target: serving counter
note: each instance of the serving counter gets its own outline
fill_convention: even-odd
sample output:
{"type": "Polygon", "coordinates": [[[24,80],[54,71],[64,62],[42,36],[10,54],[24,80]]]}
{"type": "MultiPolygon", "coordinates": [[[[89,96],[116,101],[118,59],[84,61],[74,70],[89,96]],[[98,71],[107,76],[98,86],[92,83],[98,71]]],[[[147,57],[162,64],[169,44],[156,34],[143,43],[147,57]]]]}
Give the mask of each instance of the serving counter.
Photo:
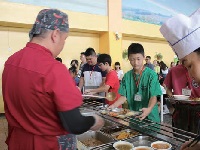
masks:
{"type": "Polygon", "coordinates": [[[200,129],[199,130],[200,126],[200,101],[198,100],[193,100],[186,98],[188,99],[180,98],[179,99],[173,98],[167,98],[166,100],[170,102],[174,108],[174,111],[172,115],[172,123],[174,127],[191,132],[195,133],[197,134],[200,129]]]}
{"type": "Polygon", "coordinates": [[[112,144],[120,140],[127,141],[131,143],[135,146],[149,146],[150,148],[152,142],[159,141],[164,141],[170,143],[172,146],[171,150],[179,150],[181,145],[186,141],[190,139],[194,139],[197,135],[177,128],[172,127],[169,125],[162,123],[157,123],[150,121],[152,120],[145,119],[142,121],[136,118],[137,112],[130,113],[130,109],[125,111],[126,114],[121,114],[117,116],[112,114],[114,113],[107,111],[103,104],[99,103],[95,101],[87,101],[82,105],[81,110],[82,114],[85,115],[93,114],[97,114],[101,116],[105,119],[105,125],[101,130],[96,132],[92,131],[87,132],[77,136],[77,143],[79,150],[85,150],[89,149],[96,150],[110,150],[114,149],[112,144]],[[91,140],[95,138],[95,141],[91,140]]]}

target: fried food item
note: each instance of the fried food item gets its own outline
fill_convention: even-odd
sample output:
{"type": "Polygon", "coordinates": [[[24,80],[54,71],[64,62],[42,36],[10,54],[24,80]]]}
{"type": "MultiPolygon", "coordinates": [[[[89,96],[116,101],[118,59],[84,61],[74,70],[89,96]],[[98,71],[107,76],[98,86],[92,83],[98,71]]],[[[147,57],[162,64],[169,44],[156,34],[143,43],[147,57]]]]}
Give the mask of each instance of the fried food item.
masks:
{"type": "Polygon", "coordinates": [[[116,137],[115,135],[115,139],[120,140],[126,139],[132,137],[139,134],[138,133],[138,132],[133,131],[127,132],[129,131],[124,131],[120,132],[116,137]]]}
{"type": "Polygon", "coordinates": [[[113,112],[109,112],[109,114],[110,116],[115,117],[119,115],[119,113],[113,112]]]}
{"type": "Polygon", "coordinates": [[[168,144],[160,143],[158,144],[154,144],[151,146],[155,149],[168,149],[170,146],[168,144]]]}
{"type": "Polygon", "coordinates": [[[115,117],[122,119],[123,119],[127,116],[123,115],[119,115],[115,117]]]}
{"type": "Polygon", "coordinates": [[[131,112],[127,112],[126,115],[127,117],[139,115],[139,112],[133,111],[129,111],[131,112]]]}
{"type": "Polygon", "coordinates": [[[200,101],[200,98],[189,98],[189,100],[196,101],[200,101]]]}
{"type": "Polygon", "coordinates": [[[126,132],[121,132],[117,137],[116,135],[116,139],[120,140],[125,139],[129,137],[130,133],[126,132]]]}

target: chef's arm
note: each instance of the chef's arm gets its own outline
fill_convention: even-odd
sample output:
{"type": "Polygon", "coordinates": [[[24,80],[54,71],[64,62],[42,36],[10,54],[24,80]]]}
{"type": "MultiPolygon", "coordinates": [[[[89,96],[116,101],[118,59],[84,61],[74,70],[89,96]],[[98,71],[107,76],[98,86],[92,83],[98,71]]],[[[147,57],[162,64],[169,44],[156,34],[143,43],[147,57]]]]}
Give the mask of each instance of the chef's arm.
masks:
{"type": "Polygon", "coordinates": [[[95,118],[92,116],[83,116],[80,112],[79,108],[77,108],[67,111],[58,112],[63,126],[65,129],[67,131],[73,134],[81,134],[89,130],[95,123],[95,118]]]}

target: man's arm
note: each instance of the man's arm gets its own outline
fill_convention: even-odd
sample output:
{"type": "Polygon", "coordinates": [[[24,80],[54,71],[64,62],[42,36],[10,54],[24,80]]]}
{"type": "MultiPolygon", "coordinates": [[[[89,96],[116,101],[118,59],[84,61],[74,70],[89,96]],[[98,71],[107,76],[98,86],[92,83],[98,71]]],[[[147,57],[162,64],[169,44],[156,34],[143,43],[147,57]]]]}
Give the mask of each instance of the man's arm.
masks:
{"type": "Polygon", "coordinates": [[[126,100],[126,97],[124,96],[120,96],[117,101],[113,104],[108,107],[111,109],[116,108],[123,104],[126,100]]]}
{"type": "Polygon", "coordinates": [[[158,97],[155,96],[151,97],[149,101],[148,108],[142,108],[142,112],[144,112],[139,116],[137,117],[141,120],[142,120],[146,118],[151,112],[154,106],[155,106],[157,102],[157,98],[158,97]]]}
{"type": "Polygon", "coordinates": [[[102,77],[102,83],[99,85],[102,86],[105,84],[106,77],[102,77]]]}
{"type": "Polygon", "coordinates": [[[188,141],[186,142],[182,145],[180,150],[199,150],[200,146],[200,142],[199,142],[195,145],[192,147],[187,147],[187,145],[192,141],[188,141]]]}
{"type": "Polygon", "coordinates": [[[79,83],[79,89],[82,90],[84,83],[84,77],[81,77],[79,83]]]}
{"type": "Polygon", "coordinates": [[[103,84],[105,85],[98,87],[100,88],[94,89],[89,89],[85,90],[85,94],[93,94],[103,92],[108,92],[108,91],[110,88],[110,86],[108,85],[103,84]]]}
{"type": "Polygon", "coordinates": [[[94,131],[100,129],[104,124],[104,120],[100,117],[96,115],[94,116],[83,116],[80,112],[78,107],[68,111],[62,111],[58,112],[59,116],[63,126],[67,132],[74,134],[81,134],[89,130],[90,129],[94,131]]]}
{"type": "Polygon", "coordinates": [[[165,86],[166,92],[166,94],[170,97],[172,97],[173,96],[172,89],[170,89],[166,87],[165,86]]]}

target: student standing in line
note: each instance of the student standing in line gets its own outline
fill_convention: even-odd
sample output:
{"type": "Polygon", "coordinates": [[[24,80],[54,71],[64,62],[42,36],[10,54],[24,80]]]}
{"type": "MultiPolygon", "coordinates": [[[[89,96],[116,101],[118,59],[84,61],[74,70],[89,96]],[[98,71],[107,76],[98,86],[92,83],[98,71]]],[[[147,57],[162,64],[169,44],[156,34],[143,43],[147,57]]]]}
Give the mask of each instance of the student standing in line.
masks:
{"type": "Polygon", "coordinates": [[[122,80],[124,74],[122,69],[121,68],[120,63],[119,62],[115,62],[115,70],[117,73],[118,78],[121,83],[121,79],[122,80]]]}
{"type": "MultiPolygon", "coordinates": [[[[86,59],[87,63],[84,66],[82,70],[81,79],[80,77],[79,87],[81,91],[84,86],[84,88],[83,92],[87,89],[95,89],[99,87],[105,83],[105,80],[106,72],[104,72],[98,67],[97,60],[97,56],[95,50],[92,48],[88,48],[85,52],[86,59]]],[[[99,93],[100,96],[105,96],[105,93],[99,93]]],[[[104,102],[104,99],[100,100],[97,101],[104,102]]]]}
{"type": "Polygon", "coordinates": [[[97,59],[97,61],[98,65],[101,70],[106,72],[107,73],[106,76],[105,84],[96,89],[89,89],[84,92],[87,94],[95,94],[101,92],[114,92],[116,96],[115,100],[111,101],[106,100],[106,104],[108,104],[110,105],[114,103],[120,96],[118,92],[119,87],[120,85],[116,71],[112,69],[111,65],[112,61],[110,55],[106,54],[100,54],[97,59]]]}
{"type": "Polygon", "coordinates": [[[128,104],[130,110],[137,111],[142,110],[142,114],[138,117],[142,120],[147,117],[151,120],[155,122],[160,122],[160,119],[158,109],[157,100],[157,96],[162,94],[159,83],[157,74],[153,70],[149,68],[144,66],[143,62],[145,58],[144,50],[142,45],[138,43],[132,43],[128,48],[128,58],[133,68],[125,74],[121,82],[120,86],[119,93],[121,96],[116,102],[109,107],[109,108],[113,108],[117,107],[121,105],[127,100],[128,104]]]}

